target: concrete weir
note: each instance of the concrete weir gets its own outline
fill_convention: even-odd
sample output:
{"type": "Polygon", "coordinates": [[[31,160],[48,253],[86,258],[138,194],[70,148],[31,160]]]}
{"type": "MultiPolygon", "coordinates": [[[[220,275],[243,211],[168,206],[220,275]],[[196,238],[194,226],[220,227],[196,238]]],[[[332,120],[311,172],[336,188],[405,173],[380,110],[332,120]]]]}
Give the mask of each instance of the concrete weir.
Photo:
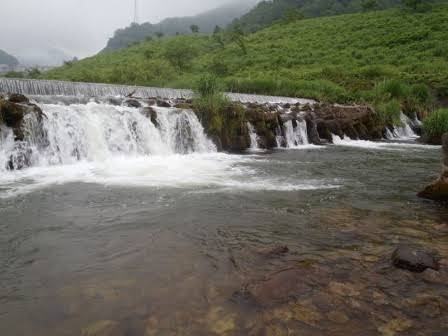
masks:
{"type": "MultiPolygon", "coordinates": [[[[79,96],[96,97],[119,96],[125,96],[132,95],[139,98],[149,98],[158,97],[164,99],[185,99],[192,98],[194,94],[193,90],[134,86],[73,82],[50,80],[16,79],[4,78],[0,78],[0,93],[15,93],[27,95],[44,96],[79,96]]],[[[297,98],[234,93],[225,93],[231,100],[243,103],[256,103],[263,104],[267,103],[288,104],[294,104],[298,103],[303,104],[314,104],[313,100],[297,98]]]]}

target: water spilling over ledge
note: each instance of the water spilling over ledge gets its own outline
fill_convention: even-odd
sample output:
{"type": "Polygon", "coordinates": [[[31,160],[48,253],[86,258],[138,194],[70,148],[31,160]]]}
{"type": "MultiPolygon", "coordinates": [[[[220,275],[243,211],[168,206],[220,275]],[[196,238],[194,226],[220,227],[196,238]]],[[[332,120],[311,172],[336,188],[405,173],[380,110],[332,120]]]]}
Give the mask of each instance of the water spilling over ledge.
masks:
{"type": "MultiPolygon", "coordinates": [[[[0,78],[0,93],[15,93],[27,95],[60,96],[77,96],[98,97],[119,96],[124,97],[130,95],[141,98],[148,98],[159,97],[163,99],[188,99],[194,96],[193,90],[162,88],[105,84],[72,82],[49,80],[16,79],[0,78]]],[[[301,104],[314,103],[314,100],[284,97],[233,93],[227,93],[227,96],[233,101],[245,103],[278,103],[301,104]]]]}

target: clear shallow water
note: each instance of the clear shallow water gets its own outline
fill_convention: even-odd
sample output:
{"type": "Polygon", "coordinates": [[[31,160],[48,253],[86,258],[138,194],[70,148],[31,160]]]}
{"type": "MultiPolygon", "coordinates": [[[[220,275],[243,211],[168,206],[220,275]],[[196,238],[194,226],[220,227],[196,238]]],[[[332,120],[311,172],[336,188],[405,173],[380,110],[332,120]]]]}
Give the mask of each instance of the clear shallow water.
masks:
{"type": "MultiPolygon", "coordinates": [[[[116,327],[124,335],[287,335],[331,335],[389,335],[402,330],[403,334],[442,335],[448,325],[445,310],[448,298],[446,285],[389,266],[389,255],[398,243],[416,243],[437,251],[445,261],[448,257],[446,233],[439,228],[448,220],[445,208],[416,198],[415,193],[436,176],[440,165],[440,150],[432,147],[388,145],[384,148],[367,148],[360,146],[335,146],[240,156],[213,153],[142,158],[115,158],[100,162],[81,162],[74,165],[32,168],[21,172],[2,174],[0,208],[0,329],[4,335],[86,335],[107,325],[116,327]],[[293,268],[314,278],[307,290],[297,290],[295,297],[278,301],[262,295],[261,305],[241,296],[241,289],[286,268],[293,268]],[[287,245],[291,251],[284,256],[264,258],[256,251],[274,245],[287,245]]],[[[444,266],[439,276],[447,276],[444,266]]]]}

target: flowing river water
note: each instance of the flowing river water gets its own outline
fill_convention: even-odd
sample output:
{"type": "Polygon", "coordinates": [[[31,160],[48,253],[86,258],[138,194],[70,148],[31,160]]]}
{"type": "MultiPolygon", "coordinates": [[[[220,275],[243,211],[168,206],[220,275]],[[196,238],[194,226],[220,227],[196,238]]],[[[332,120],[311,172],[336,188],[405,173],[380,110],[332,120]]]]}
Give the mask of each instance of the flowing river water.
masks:
{"type": "Polygon", "coordinates": [[[438,174],[441,157],[441,148],[416,144],[413,140],[373,142],[335,138],[335,145],[311,146],[290,131],[286,135],[295,140],[294,145],[270,152],[255,151],[239,155],[217,153],[193,112],[157,108],[158,127],[135,109],[92,103],[68,105],[40,104],[45,114],[44,128],[48,139],[44,145],[31,133],[25,148],[15,148],[8,130],[3,130],[0,146],[0,334],[5,336],[128,335],[445,335],[448,328],[448,297],[446,265],[438,272],[412,273],[391,267],[390,254],[400,244],[415,244],[437,251],[443,262],[448,258],[446,209],[434,203],[418,199],[415,194],[438,174]],[[8,171],[6,161],[12,156],[19,160],[23,150],[31,154],[31,168],[8,171]],[[271,246],[287,246],[290,252],[272,255],[266,252],[271,246]],[[292,283],[298,288],[285,298],[280,293],[292,283]],[[245,294],[255,286],[256,300],[245,294]],[[283,279],[275,276],[286,270],[290,275],[283,279]],[[272,285],[256,287],[263,280],[272,285]]]}

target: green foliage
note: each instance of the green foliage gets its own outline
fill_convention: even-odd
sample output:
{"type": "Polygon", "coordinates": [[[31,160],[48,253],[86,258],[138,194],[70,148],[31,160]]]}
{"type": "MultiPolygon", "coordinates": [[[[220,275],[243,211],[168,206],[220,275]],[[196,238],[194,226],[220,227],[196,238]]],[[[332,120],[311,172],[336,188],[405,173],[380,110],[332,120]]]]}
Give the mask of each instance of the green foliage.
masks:
{"type": "Polygon", "coordinates": [[[190,27],[191,32],[195,34],[198,33],[199,33],[199,26],[195,24],[192,24],[190,27]]]}
{"type": "Polygon", "coordinates": [[[362,7],[364,11],[371,11],[377,9],[379,5],[377,0],[364,0],[362,3],[362,7]]]}
{"type": "Polygon", "coordinates": [[[26,74],[24,72],[10,71],[6,73],[5,72],[4,77],[9,78],[25,78],[26,76],[26,74]]]}
{"type": "Polygon", "coordinates": [[[181,69],[186,69],[191,63],[194,58],[198,55],[198,51],[195,45],[191,44],[187,39],[177,37],[172,39],[166,44],[164,52],[164,56],[172,65],[181,69]]]}
{"type": "Polygon", "coordinates": [[[282,22],[259,32],[242,36],[247,54],[242,53],[239,44],[230,41],[229,33],[216,28],[216,34],[225,42],[222,46],[213,38],[200,34],[156,39],[114,52],[104,53],[45,73],[42,77],[51,79],[188,88],[192,88],[203,74],[212,73],[218,78],[223,90],[253,93],[311,98],[323,101],[343,103],[358,102],[380,105],[384,110],[392,110],[391,106],[398,102],[403,112],[423,116],[432,109],[433,97],[446,97],[448,93],[448,59],[443,57],[448,34],[448,5],[438,5],[428,12],[418,14],[400,9],[301,20],[287,24],[282,22]],[[386,109],[385,104],[395,101],[386,109]]]}
{"type": "Polygon", "coordinates": [[[432,137],[439,137],[448,132],[448,109],[440,109],[432,113],[424,120],[423,127],[425,134],[426,134],[432,137]]]}
{"type": "Polygon", "coordinates": [[[233,23],[242,25],[247,32],[255,32],[283,19],[285,19],[285,14],[295,11],[304,17],[317,17],[359,12],[363,10],[366,11],[391,8],[400,4],[400,0],[330,0],[276,0],[272,1],[261,1],[255,8],[233,23]]]}
{"type": "Polygon", "coordinates": [[[400,123],[401,106],[399,101],[395,99],[385,102],[380,102],[375,105],[375,109],[377,118],[377,120],[381,126],[386,125],[399,125],[400,123]]]}
{"type": "Polygon", "coordinates": [[[290,8],[292,9],[287,9],[284,13],[284,21],[288,23],[294,22],[300,20],[304,18],[304,14],[301,12],[296,8],[290,8]]]}

